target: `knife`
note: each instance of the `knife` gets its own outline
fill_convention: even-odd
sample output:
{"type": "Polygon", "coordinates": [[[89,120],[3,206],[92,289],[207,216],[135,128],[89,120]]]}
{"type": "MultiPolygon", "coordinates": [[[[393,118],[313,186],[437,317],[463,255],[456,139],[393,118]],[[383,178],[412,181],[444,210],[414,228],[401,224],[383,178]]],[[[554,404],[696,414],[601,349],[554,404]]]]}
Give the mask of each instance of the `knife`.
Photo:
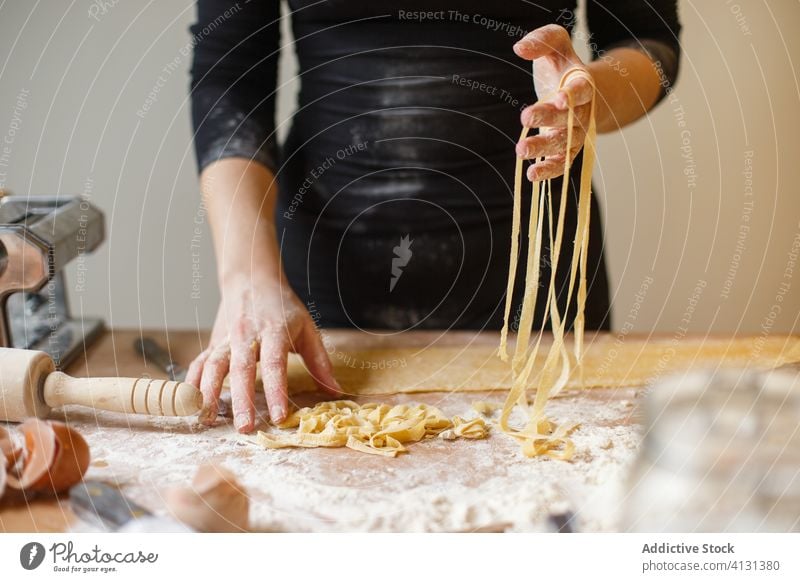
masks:
{"type": "Polygon", "coordinates": [[[179,365],[173,362],[168,352],[161,347],[155,340],[150,337],[140,337],[134,341],[134,347],[137,352],[147,360],[151,361],[159,368],[168,374],[170,380],[177,381],[185,381],[186,375],[186,370],[179,365]]]}
{"type": "Polygon", "coordinates": [[[125,531],[148,532],[190,532],[194,531],[183,523],[170,518],[157,516],[125,497],[119,490],[99,481],[85,480],[70,489],[69,499],[70,507],[77,517],[84,522],[105,532],[125,531]]]}

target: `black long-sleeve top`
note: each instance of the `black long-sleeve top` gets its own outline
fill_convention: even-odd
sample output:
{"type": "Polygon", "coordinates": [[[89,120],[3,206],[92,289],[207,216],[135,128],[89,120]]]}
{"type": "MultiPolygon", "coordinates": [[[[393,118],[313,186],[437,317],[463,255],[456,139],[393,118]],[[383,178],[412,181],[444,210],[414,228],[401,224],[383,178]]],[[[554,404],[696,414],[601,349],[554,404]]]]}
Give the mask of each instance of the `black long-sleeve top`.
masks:
{"type": "MultiPolygon", "coordinates": [[[[234,156],[252,159],[270,168],[279,179],[278,225],[287,277],[322,324],[399,329],[414,327],[499,327],[508,261],[515,142],[520,134],[519,111],[535,101],[530,64],[513,55],[512,45],[529,31],[553,21],[573,31],[576,8],[574,2],[556,0],[495,2],[426,0],[404,2],[340,0],[327,1],[289,0],[287,12],[276,0],[199,0],[197,23],[193,26],[192,115],[199,168],[221,158],[234,156]],[[287,142],[278,145],[274,117],[279,50],[296,50],[299,62],[300,91],[287,142]],[[295,45],[281,46],[280,18],[291,18],[295,45]]],[[[605,2],[589,0],[586,10],[590,32],[589,44],[596,58],[617,45],[639,48],[660,64],[665,88],[674,82],[678,70],[679,29],[675,0],[616,0],[605,2]]],[[[607,326],[608,296],[598,212],[594,213],[589,261],[595,267],[587,314],[587,327],[607,326]]],[[[571,240],[572,219],[568,214],[566,240],[571,240]]]]}

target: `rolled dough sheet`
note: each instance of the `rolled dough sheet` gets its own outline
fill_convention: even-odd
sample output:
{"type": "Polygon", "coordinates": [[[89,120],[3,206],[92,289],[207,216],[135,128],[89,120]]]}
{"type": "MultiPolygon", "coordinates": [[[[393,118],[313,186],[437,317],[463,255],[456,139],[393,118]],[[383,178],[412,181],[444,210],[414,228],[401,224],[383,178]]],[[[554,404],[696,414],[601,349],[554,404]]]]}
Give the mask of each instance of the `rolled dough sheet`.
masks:
{"type": "MultiPolygon", "coordinates": [[[[714,368],[719,366],[764,369],[800,362],[800,336],[726,338],[640,339],[626,338],[622,342],[614,336],[602,336],[588,343],[584,359],[583,386],[576,374],[566,388],[600,388],[644,386],[669,373],[698,368],[714,368]]],[[[392,348],[361,350],[337,350],[330,354],[337,379],[347,395],[379,395],[422,392],[508,390],[511,385],[511,375],[508,365],[499,360],[496,347],[483,345],[460,347],[392,348]]],[[[300,358],[293,353],[290,357],[288,371],[290,391],[294,393],[314,390],[315,386],[300,358]]],[[[543,349],[540,353],[542,364],[548,350],[543,349]]],[[[534,372],[542,366],[537,362],[534,372]]]]}

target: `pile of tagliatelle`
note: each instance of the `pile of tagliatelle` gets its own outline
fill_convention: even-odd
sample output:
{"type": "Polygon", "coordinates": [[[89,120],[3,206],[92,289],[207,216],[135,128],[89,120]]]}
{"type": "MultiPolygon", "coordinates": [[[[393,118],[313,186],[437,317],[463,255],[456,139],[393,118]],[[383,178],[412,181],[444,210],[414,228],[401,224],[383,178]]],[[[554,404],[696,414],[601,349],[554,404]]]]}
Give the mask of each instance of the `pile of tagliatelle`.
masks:
{"type": "MultiPolygon", "coordinates": [[[[562,76],[559,87],[568,97],[567,144],[560,202],[557,216],[553,207],[550,181],[534,182],[529,223],[525,289],[515,352],[511,362],[513,382],[500,416],[500,426],[503,432],[518,440],[525,455],[531,457],[542,455],[564,460],[571,459],[575,447],[568,437],[577,425],[564,424],[559,427],[545,417],[544,410],[547,399],[562,390],[574,372],[580,372],[583,355],[584,313],[587,294],[587,263],[591,193],[591,177],[596,154],[595,87],[591,77],[580,68],[572,68],[562,76]],[[555,275],[558,267],[563,240],[565,209],[568,193],[571,160],[569,156],[573,143],[574,103],[568,84],[569,78],[581,74],[591,85],[593,93],[590,106],[590,116],[584,143],[578,202],[578,218],[573,250],[565,312],[561,315],[557,304],[555,275]],[[535,307],[539,288],[540,258],[545,227],[545,213],[547,217],[546,229],[549,242],[551,271],[543,323],[533,347],[529,349],[535,307]],[[578,283],[574,332],[574,363],[564,343],[565,327],[577,279],[578,283]],[[544,323],[550,317],[553,340],[541,369],[531,377],[543,335],[544,323]],[[520,429],[509,426],[509,417],[517,404],[527,412],[528,422],[520,429]],[[527,386],[537,386],[533,406],[528,406],[527,386]]],[[[507,341],[509,320],[519,252],[523,159],[517,158],[515,173],[511,250],[504,323],[499,351],[500,359],[508,361],[507,341]]],[[[528,128],[523,128],[520,140],[527,136],[528,128]]]]}
{"type": "Polygon", "coordinates": [[[267,448],[306,447],[347,447],[363,453],[392,457],[407,451],[403,444],[440,436],[449,440],[459,438],[480,439],[486,437],[488,429],[483,418],[465,420],[457,416],[449,420],[438,408],[422,404],[409,405],[403,404],[393,405],[372,403],[361,405],[351,401],[341,400],[318,403],[314,408],[303,408],[290,415],[279,427],[286,429],[296,428],[296,432],[289,434],[274,434],[258,432],[257,442],[267,448]]]}

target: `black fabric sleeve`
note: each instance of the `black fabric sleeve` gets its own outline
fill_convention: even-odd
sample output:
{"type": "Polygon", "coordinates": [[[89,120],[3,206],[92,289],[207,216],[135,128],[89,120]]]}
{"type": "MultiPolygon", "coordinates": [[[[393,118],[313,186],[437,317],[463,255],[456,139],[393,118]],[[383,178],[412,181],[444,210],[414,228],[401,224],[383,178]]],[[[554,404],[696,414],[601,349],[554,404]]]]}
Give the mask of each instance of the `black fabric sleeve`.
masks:
{"type": "Polygon", "coordinates": [[[627,47],[642,51],[651,59],[659,70],[661,85],[661,99],[677,80],[680,56],[680,44],[679,40],[681,28],[677,8],[677,0],[617,0],[611,1],[587,0],[587,19],[591,34],[590,45],[595,59],[612,48],[627,47]]]}
{"type": "Polygon", "coordinates": [[[280,0],[260,0],[253,2],[225,0],[198,0],[197,5],[197,22],[190,28],[194,48],[191,72],[191,105],[195,149],[199,171],[214,161],[227,157],[242,157],[254,160],[275,171],[278,159],[274,120],[280,40],[280,0]]]}

